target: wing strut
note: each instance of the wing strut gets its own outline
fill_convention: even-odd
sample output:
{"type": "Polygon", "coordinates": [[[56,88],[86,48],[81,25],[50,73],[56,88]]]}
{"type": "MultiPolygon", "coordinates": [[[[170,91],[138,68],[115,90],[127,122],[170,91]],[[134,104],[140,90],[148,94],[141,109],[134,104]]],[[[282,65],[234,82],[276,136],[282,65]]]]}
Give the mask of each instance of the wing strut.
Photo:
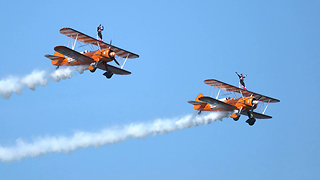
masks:
{"type": "Polygon", "coordinates": [[[78,37],[78,33],[75,39],[75,41],[72,47],[72,50],[74,50],[78,37]]]}
{"type": "Polygon", "coordinates": [[[219,87],[218,95],[217,93],[216,99],[218,99],[221,89],[219,87]]]}
{"type": "Polygon", "coordinates": [[[122,66],[121,67],[122,70],[130,54],[128,53],[124,62],[122,66]]]}
{"type": "Polygon", "coordinates": [[[243,96],[241,89],[240,92],[242,99],[244,99],[243,96]]]}
{"type": "Polygon", "coordinates": [[[234,96],[237,98],[238,98],[235,92],[233,91],[234,96]]]}
{"type": "Polygon", "coordinates": [[[267,104],[263,112],[261,113],[264,114],[269,104],[270,100],[271,99],[269,99],[267,104]]]}
{"type": "Polygon", "coordinates": [[[100,44],[97,40],[97,45],[99,50],[101,50],[100,44]]]}

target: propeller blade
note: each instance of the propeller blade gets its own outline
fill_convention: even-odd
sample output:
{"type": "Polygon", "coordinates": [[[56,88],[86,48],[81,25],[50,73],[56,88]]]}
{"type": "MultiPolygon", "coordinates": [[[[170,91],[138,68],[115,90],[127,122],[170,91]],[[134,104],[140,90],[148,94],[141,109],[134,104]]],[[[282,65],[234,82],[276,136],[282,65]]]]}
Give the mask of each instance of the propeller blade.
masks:
{"type": "Polygon", "coordinates": [[[115,52],[110,49],[109,52],[109,57],[114,61],[115,61],[116,64],[120,66],[119,62],[116,60],[115,55],[116,55],[115,52]]]}
{"type": "Polygon", "coordinates": [[[117,65],[118,63],[119,67],[120,65],[116,59],[114,57],[113,59],[117,65]]]}
{"type": "Polygon", "coordinates": [[[112,40],[111,38],[110,43],[109,49],[111,49],[112,45],[112,40]]]}

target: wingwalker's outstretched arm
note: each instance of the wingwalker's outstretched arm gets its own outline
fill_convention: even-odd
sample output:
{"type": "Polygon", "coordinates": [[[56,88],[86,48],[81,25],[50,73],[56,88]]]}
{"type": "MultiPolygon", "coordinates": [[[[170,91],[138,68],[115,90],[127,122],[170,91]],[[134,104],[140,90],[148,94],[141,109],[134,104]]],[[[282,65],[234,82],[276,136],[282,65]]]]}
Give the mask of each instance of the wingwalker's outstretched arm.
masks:
{"type": "Polygon", "coordinates": [[[242,74],[240,75],[236,72],[235,72],[238,76],[240,79],[242,77],[243,78],[247,77],[247,75],[243,76],[242,74]]]}
{"type": "Polygon", "coordinates": [[[237,76],[238,74],[239,80],[239,84],[240,82],[239,86],[239,88],[241,83],[243,89],[247,90],[245,86],[244,79],[247,75],[243,76],[243,74],[239,75],[236,71],[237,76]]]}
{"type": "Polygon", "coordinates": [[[235,73],[239,76],[237,77],[241,78],[241,77],[236,71],[235,73]]]}

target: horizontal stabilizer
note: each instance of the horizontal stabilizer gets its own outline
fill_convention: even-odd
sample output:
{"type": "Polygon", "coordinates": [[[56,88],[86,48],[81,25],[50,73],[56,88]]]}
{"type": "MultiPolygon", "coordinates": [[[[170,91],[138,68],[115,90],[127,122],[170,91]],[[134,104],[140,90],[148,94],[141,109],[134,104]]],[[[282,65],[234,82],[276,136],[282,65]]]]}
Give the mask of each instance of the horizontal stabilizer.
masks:
{"type": "Polygon", "coordinates": [[[57,61],[64,60],[64,57],[62,57],[51,55],[46,55],[44,56],[52,60],[53,61],[57,61]]]}
{"type": "Polygon", "coordinates": [[[205,97],[200,97],[199,100],[209,104],[213,106],[218,109],[219,108],[229,111],[231,111],[236,109],[238,108],[234,106],[218,100],[210,97],[204,96],[205,97]]]}
{"type": "Polygon", "coordinates": [[[206,105],[207,103],[195,101],[189,101],[187,102],[193,105],[201,105],[199,106],[203,105],[206,105]]]}

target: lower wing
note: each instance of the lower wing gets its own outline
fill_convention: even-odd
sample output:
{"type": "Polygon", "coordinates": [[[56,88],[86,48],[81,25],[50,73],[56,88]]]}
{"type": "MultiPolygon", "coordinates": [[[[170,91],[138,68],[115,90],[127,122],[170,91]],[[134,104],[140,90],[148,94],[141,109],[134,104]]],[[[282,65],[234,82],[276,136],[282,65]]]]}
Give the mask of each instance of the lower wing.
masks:
{"type": "MultiPolygon", "coordinates": [[[[271,119],[272,117],[267,115],[255,112],[252,113],[254,118],[261,119],[271,119]]],[[[243,115],[247,115],[247,112],[246,111],[242,111],[241,114],[243,115]]]]}
{"type": "MultiPolygon", "coordinates": [[[[128,75],[132,73],[123,69],[121,69],[117,67],[107,64],[108,68],[108,71],[110,71],[114,73],[114,74],[123,75],[128,75]]],[[[106,71],[106,69],[105,65],[101,65],[101,63],[97,68],[101,69],[102,70],[106,71]]]]}

